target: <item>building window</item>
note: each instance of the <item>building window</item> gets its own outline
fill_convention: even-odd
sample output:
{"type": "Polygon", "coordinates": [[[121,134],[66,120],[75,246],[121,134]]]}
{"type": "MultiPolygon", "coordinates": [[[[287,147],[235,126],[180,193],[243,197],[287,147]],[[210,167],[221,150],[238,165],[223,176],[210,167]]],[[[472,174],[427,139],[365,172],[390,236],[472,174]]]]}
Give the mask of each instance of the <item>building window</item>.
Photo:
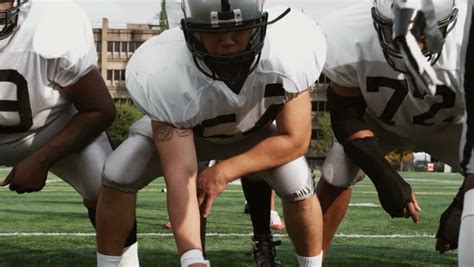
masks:
{"type": "Polygon", "coordinates": [[[133,42],[129,42],[128,45],[128,52],[133,53],[135,50],[135,43],[133,42]]]}
{"type": "Polygon", "coordinates": [[[317,101],[313,100],[311,104],[312,104],[312,111],[315,112],[324,112],[328,111],[327,108],[327,101],[317,101]]]}
{"type": "Polygon", "coordinates": [[[121,80],[124,81],[125,81],[125,76],[126,78],[125,74],[125,70],[121,70],[121,80]]]}
{"type": "Polygon", "coordinates": [[[108,81],[112,81],[113,79],[113,71],[111,70],[107,70],[107,79],[108,81]]]}
{"type": "Polygon", "coordinates": [[[95,43],[96,50],[99,54],[100,53],[102,48],[102,44],[101,41],[95,41],[97,42],[93,42],[95,43]]]}
{"type": "Polygon", "coordinates": [[[122,42],[121,45],[121,51],[125,53],[126,51],[127,53],[127,47],[128,43],[126,42],[122,42]]]}
{"type": "Polygon", "coordinates": [[[114,70],[114,81],[118,81],[121,80],[120,77],[120,70],[114,70]]]}
{"type": "Polygon", "coordinates": [[[120,42],[114,42],[114,47],[113,52],[120,52],[120,42]]]}

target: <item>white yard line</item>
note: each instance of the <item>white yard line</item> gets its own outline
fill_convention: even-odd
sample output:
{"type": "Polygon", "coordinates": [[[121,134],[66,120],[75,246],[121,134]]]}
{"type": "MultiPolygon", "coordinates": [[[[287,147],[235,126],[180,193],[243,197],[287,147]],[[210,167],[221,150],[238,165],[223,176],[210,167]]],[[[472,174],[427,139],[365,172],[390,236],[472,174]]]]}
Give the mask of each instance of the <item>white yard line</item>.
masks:
{"type": "Polygon", "coordinates": [[[374,203],[350,203],[349,206],[358,207],[381,207],[381,205],[374,203]]]}
{"type": "MultiPolygon", "coordinates": [[[[62,237],[84,237],[95,236],[95,233],[59,233],[31,232],[27,233],[23,232],[13,232],[11,233],[0,233],[0,237],[62,237]]],[[[379,234],[369,235],[371,234],[352,234],[338,233],[335,237],[342,238],[389,238],[393,239],[406,238],[434,238],[434,234],[421,233],[419,234],[391,234],[387,235],[379,234]]],[[[249,237],[253,234],[229,233],[207,233],[206,236],[213,237],[249,237]]],[[[149,237],[173,237],[172,233],[139,233],[138,236],[149,237]]],[[[287,234],[275,234],[272,236],[279,237],[287,237],[287,234]]]]}

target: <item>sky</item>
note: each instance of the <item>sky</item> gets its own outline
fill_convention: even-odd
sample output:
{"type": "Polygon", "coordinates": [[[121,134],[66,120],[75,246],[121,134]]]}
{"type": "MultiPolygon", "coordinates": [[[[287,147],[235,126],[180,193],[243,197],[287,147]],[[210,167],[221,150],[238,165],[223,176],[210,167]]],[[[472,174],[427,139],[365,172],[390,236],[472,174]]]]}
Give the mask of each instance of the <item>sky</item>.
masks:
{"type": "MultiPolygon", "coordinates": [[[[75,0],[83,8],[90,19],[94,27],[101,27],[102,17],[108,17],[111,28],[121,27],[125,27],[127,23],[143,23],[148,24],[156,22],[154,19],[155,15],[161,11],[161,0],[75,0]]],[[[284,5],[304,11],[309,16],[318,21],[323,17],[329,15],[332,10],[345,7],[348,3],[356,1],[373,1],[371,0],[266,0],[266,6],[270,7],[278,5],[284,5]]],[[[172,0],[167,0],[168,12],[168,18],[171,25],[176,25],[179,21],[181,13],[180,5],[180,1],[172,0]]]]}

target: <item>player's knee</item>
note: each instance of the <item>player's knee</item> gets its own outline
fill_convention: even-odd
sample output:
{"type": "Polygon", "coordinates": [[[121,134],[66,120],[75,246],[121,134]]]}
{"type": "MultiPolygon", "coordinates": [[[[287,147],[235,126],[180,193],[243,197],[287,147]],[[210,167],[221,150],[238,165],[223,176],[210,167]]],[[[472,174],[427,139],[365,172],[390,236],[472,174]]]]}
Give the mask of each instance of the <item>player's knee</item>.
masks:
{"type": "Polygon", "coordinates": [[[324,164],[322,170],[322,179],[328,184],[333,186],[337,188],[344,189],[350,188],[358,182],[363,179],[364,175],[358,168],[336,168],[330,164],[324,164]]]}
{"type": "Polygon", "coordinates": [[[283,202],[296,202],[304,200],[309,198],[314,195],[315,190],[314,192],[315,187],[314,182],[311,178],[307,183],[303,184],[296,189],[291,191],[275,189],[275,192],[279,195],[283,202]]]}
{"type": "Polygon", "coordinates": [[[113,168],[109,165],[106,163],[103,170],[102,175],[102,181],[103,185],[122,191],[122,192],[135,193],[139,190],[135,189],[134,185],[127,180],[131,178],[127,175],[127,172],[122,170],[119,168],[113,168]]]}

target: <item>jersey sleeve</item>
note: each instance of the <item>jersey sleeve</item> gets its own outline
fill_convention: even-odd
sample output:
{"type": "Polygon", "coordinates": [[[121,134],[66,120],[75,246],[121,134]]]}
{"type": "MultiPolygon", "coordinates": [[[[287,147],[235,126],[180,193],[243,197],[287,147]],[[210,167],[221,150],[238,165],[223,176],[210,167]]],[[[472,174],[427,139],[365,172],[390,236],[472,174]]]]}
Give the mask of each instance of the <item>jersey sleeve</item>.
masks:
{"type": "MultiPolygon", "coordinates": [[[[296,95],[308,89],[319,78],[326,60],[326,40],[317,23],[297,10],[292,9],[289,14],[279,21],[274,24],[268,26],[268,37],[266,40],[262,64],[262,71],[272,70],[278,73],[281,78],[283,86],[288,96],[296,95]]],[[[282,13],[286,9],[283,7],[277,7],[269,10],[270,20],[282,13]]]]}
{"type": "Polygon", "coordinates": [[[184,59],[188,51],[183,41],[175,41],[183,38],[179,28],[167,31],[145,42],[134,54],[127,65],[126,74],[126,86],[130,96],[137,107],[150,117],[153,120],[170,124],[178,128],[191,128],[194,126],[195,118],[199,111],[198,105],[196,99],[197,97],[193,89],[196,85],[192,75],[188,75],[189,71],[188,66],[191,64],[184,59]],[[169,64],[158,64],[155,62],[166,62],[169,64]]]}
{"type": "Polygon", "coordinates": [[[346,87],[360,87],[358,78],[364,71],[369,63],[376,61],[384,60],[375,32],[370,14],[371,4],[369,1],[360,1],[348,4],[348,6],[323,18],[320,23],[322,29],[325,34],[328,48],[326,62],[323,72],[331,81],[346,87]]]}
{"type": "Polygon", "coordinates": [[[81,9],[71,2],[66,1],[62,2],[57,2],[46,8],[34,36],[33,45],[34,49],[41,57],[45,59],[47,66],[47,76],[49,80],[63,87],[69,86],[75,83],[92,69],[96,66],[97,56],[93,38],[92,28],[88,19],[81,9]]]}
{"type": "Polygon", "coordinates": [[[339,85],[346,87],[360,87],[359,82],[357,79],[358,75],[356,69],[351,65],[340,65],[342,66],[333,67],[327,66],[323,71],[323,72],[327,78],[331,81],[339,85]]]}

